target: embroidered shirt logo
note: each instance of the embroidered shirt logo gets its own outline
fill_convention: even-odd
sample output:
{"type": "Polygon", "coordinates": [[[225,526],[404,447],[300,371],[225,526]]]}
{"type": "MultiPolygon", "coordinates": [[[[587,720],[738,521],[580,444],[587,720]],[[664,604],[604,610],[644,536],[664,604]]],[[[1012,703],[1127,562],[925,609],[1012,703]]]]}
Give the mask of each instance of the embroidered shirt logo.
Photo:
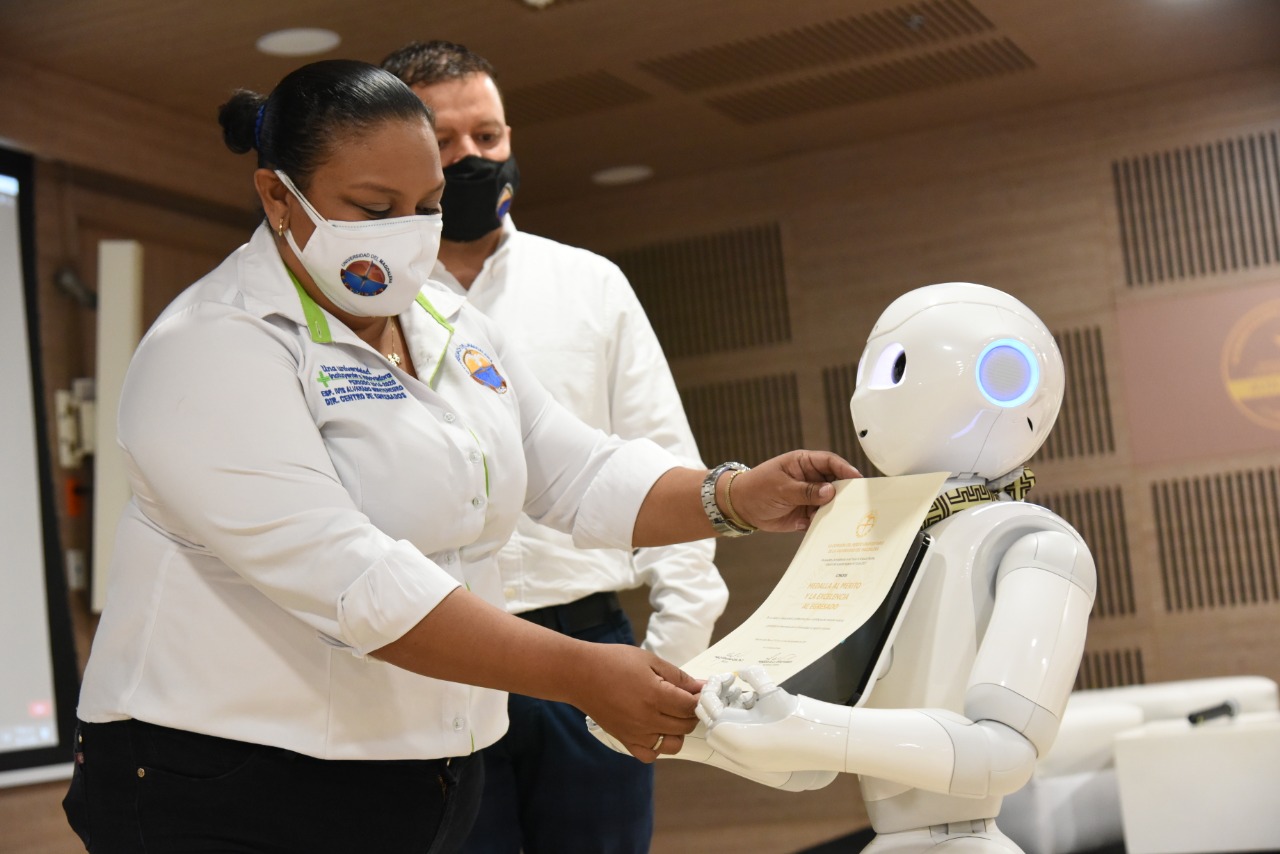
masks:
{"type": "Polygon", "coordinates": [[[353,293],[362,296],[375,296],[385,290],[392,278],[389,268],[383,260],[371,254],[358,254],[345,259],[339,276],[345,287],[353,293]]]}
{"type": "Polygon", "coordinates": [[[320,397],[326,407],[358,401],[401,400],[408,398],[405,388],[390,371],[377,372],[361,365],[337,365],[323,364],[314,378],[315,382],[321,386],[320,397]]]}
{"type": "Polygon", "coordinates": [[[464,344],[457,347],[455,351],[455,357],[474,380],[498,393],[505,393],[507,389],[507,382],[494,365],[492,360],[484,351],[472,344],[464,344]]]}

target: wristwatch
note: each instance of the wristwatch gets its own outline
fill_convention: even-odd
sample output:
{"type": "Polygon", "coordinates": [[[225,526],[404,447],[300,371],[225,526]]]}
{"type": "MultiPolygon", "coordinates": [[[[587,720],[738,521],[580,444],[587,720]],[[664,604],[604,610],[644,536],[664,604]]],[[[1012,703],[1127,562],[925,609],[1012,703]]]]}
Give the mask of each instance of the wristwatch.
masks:
{"type": "Polygon", "coordinates": [[[749,471],[750,467],[738,462],[724,462],[711,470],[703,480],[701,488],[701,498],[704,511],[716,533],[728,537],[739,537],[751,534],[756,529],[743,527],[726,516],[721,510],[716,500],[716,485],[721,475],[728,471],[749,471]]]}

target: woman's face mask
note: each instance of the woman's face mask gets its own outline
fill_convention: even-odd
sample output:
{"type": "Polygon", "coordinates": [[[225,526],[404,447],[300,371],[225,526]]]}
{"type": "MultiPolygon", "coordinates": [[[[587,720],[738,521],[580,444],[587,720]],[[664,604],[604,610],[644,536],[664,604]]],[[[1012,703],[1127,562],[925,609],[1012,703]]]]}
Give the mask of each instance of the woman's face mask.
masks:
{"type": "Polygon", "coordinates": [[[411,306],[435,265],[441,240],[442,218],[440,214],[407,216],[378,220],[349,222],[327,220],[320,215],[283,172],[276,170],[276,174],[297,199],[316,228],[303,249],[299,248],[290,229],[286,234],[286,240],[322,293],[338,308],[352,315],[368,317],[397,315],[411,306]]]}

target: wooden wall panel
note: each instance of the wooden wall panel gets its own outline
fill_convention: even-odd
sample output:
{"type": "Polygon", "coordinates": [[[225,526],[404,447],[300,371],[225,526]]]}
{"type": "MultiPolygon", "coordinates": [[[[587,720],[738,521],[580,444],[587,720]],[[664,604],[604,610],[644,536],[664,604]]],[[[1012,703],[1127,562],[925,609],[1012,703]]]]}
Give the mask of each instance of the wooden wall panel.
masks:
{"type": "Polygon", "coordinates": [[[1270,469],[1224,472],[1202,477],[1158,481],[1151,484],[1156,524],[1160,574],[1164,590],[1164,608],[1170,612],[1239,607],[1280,602],[1280,471],[1270,469]]]}
{"type": "Polygon", "coordinates": [[[249,176],[254,164],[249,156],[237,156],[224,147],[214,111],[204,122],[160,108],[141,99],[98,88],[47,70],[0,60],[0,126],[6,141],[43,159],[109,173],[165,191],[246,210],[254,205],[249,176]]]}
{"type": "Polygon", "coordinates": [[[613,259],[627,276],[658,335],[668,357],[692,356],[790,342],[791,330],[787,301],[785,267],[780,230],[776,222],[641,246],[615,253],[613,259]]]}
{"type": "Polygon", "coordinates": [[[1233,272],[1241,269],[1275,264],[1280,258],[1280,134],[1272,131],[1118,160],[1112,164],[1127,285],[1136,287],[1233,272]]]}
{"type": "Polygon", "coordinates": [[[793,374],[781,374],[686,388],[681,391],[684,407],[701,453],[706,460],[736,460],[754,465],[773,456],[803,445],[796,379],[793,374]]]}
{"type": "Polygon", "coordinates": [[[1106,370],[1107,359],[1100,328],[1096,327],[1059,331],[1054,336],[1064,363],[1066,378],[1063,403],[1054,429],[1033,459],[1033,465],[1043,461],[1113,454],[1115,450],[1115,431],[1111,410],[1111,397],[1106,370]]]}
{"type": "MultiPolygon", "coordinates": [[[[91,292],[96,290],[97,242],[102,239],[135,239],[143,244],[144,258],[143,324],[145,329],[176,294],[212,268],[251,234],[249,228],[184,210],[180,202],[161,205],[145,201],[146,191],[134,187],[127,198],[81,187],[74,172],[44,162],[37,175],[37,269],[46,409],[51,412],[55,390],[69,387],[73,378],[93,376],[96,335],[96,312],[74,301],[53,283],[61,270],[71,270],[91,292]]],[[[68,502],[58,501],[63,548],[88,549],[89,540],[88,519],[68,516],[68,502]]],[[[70,477],[88,486],[91,466],[72,472],[62,471],[54,460],[54,478],[64,486],[70,477]]]]}

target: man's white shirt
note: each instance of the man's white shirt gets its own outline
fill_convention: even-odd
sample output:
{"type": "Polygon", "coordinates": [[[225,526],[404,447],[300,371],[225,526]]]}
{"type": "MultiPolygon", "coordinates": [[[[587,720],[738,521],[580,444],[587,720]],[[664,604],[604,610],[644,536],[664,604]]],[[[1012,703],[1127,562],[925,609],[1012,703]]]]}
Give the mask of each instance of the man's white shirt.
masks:
{"type": "MultiPolygon", "coordinates": [[[[624,438],[649,438],[691,466],[703,466],[670,370],[646,315],[620,268],[592,252],[518,231],[508,215],[499,247],[487,260],[468,290],[438,262],[432,276],[493,319],[548,392],[586,423],[624,438]]],[[[570,602],[596,592],[630,589],[646,583],[653,609],[643,646],[680,665],[708,647],[713,625],[727,603],[728,591],[713,563],[715,540],[636,550],[579,550],[568,536],[526,517],[519,519],[514,537],[498,555],[506,607],[513,613],[570,602]]]]}

